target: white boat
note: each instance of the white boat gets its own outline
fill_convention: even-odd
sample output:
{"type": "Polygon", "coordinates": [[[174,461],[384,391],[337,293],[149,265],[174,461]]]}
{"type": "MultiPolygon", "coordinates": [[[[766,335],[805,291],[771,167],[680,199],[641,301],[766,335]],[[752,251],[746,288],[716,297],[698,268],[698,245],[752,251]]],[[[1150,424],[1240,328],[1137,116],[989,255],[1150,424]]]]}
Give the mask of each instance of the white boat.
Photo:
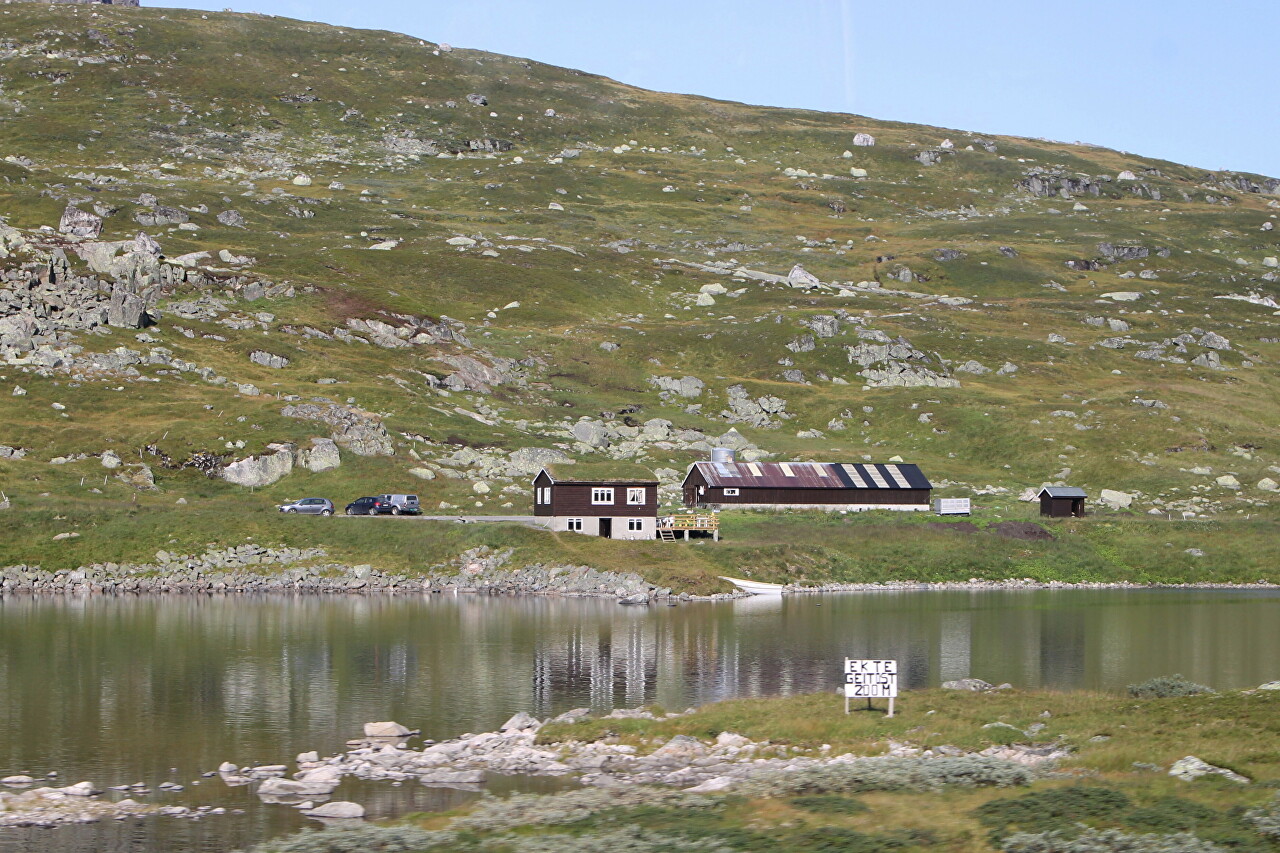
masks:
{"type": "Polygon", "coordinates": [[[728,581],[740,589],[753,595],[769,596],[782,595],[784,591],[784,585],[746,580],[724,576],[719,576],[724,580],[728,581]]]}

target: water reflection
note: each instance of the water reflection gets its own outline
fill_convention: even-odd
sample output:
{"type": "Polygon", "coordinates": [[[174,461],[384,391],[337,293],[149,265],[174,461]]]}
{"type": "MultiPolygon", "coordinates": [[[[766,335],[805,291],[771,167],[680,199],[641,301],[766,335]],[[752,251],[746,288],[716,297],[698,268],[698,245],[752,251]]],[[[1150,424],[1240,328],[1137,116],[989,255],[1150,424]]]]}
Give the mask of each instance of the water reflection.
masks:
{"type": "MultiPolygon", "coordinates": [[[[1173,672],[1225,689],[1280,678],[1280,661],[1266,651],[1280,648],[1280,594],[1272,591],[1019,592],[880,593],[815,597],[758,598],[727,603],[631,608],[601,601],[467,597],[12,599],[0,600],[0,774],[58,771],[66,782],[88,779],[99,785],[175,781],[190,787],[163,801],[245,808],[247,814],[173,827],[175,821],[113,824],[52,831],[0,831],[0,850],[159,850],[180,831],[189,849],[226,850],[303,822],[288,806],[264,806],[246,789],[231,790],[199,775],[227,759],[238,764],[287,762],[300,751],[336,752],[366,721],[396,719],[435,739],[493,728],[517,710],[545,716],[581,706],[601,710],[655,703],[674,710],[718,699],[837,688],[842,657],[897,658],[907,689],[968,676],[1017,685],[1117,690],[1134,681],[1173,672]]],[[[443,797],[470,795],[348,783],[335,796],[357,798],[377,814],[450,806],[443,797]]]]}

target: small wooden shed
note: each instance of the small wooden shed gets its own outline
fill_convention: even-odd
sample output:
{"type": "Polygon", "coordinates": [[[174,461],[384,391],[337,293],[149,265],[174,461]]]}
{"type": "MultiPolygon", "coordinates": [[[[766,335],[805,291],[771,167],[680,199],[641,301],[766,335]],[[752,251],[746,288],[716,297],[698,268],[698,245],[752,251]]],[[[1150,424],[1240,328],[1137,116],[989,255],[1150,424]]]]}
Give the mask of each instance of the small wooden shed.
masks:
{"type": "Polygon", "coordinates": [[[1047,487],[1042,489],[1039,495],[1040,505],[1040,515],[1046,517],[1083,517],[1085,513],[1085,500],[1087,496],[1083,489],[1076,487],[1047,487]]]}

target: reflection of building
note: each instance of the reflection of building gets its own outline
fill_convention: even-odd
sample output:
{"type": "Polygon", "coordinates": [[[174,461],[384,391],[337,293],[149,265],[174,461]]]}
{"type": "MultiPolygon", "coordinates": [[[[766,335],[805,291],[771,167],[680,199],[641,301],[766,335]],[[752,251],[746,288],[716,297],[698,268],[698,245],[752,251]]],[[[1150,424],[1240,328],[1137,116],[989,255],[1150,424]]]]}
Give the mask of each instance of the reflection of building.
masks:
{"type": "Polygon", "coordinates": [[[575,532],[607,538],[630,540],[655,539],[656,533],[658,480],[647,469],[635,464],[572,464],[545,466],[534,479],[535,516],[549,519],[552,531],[575,532]]]}

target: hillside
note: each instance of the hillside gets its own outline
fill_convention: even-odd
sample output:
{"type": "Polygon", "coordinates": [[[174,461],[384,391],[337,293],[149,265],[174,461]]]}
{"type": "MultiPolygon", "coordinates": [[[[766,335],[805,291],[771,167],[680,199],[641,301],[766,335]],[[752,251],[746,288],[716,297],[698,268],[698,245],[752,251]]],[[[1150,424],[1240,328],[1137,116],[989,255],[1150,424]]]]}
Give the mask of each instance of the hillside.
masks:
{"type": "Polygon", "coordinates": [[[0,487],[27,535],[0,546],[0,562],[93,560],[98,522],[147,511],[236,519],[304,494],[325,494],[340,503],[370,492],[419,492],[427,508],[501,514],[528,510],[530,476],[544,461],[627,459],[655,468],[668,486],[716,444],[737,446],[746,458],[884,460],[895,455],[920,464],[944,494],[980,494],[1011,504],[1024,489],[1054,481],[1127,493],[1133,513],[1275,518],[1280,458],[1276,448],[1280,181],[1256,175],[1214,173],[1106,149],[648,92],[586,73],[394,35],[243,14],[11,3],[0,10],[0,487]],[[84,536],[49,550],[48,535],[73,527],[84,536]]]}

